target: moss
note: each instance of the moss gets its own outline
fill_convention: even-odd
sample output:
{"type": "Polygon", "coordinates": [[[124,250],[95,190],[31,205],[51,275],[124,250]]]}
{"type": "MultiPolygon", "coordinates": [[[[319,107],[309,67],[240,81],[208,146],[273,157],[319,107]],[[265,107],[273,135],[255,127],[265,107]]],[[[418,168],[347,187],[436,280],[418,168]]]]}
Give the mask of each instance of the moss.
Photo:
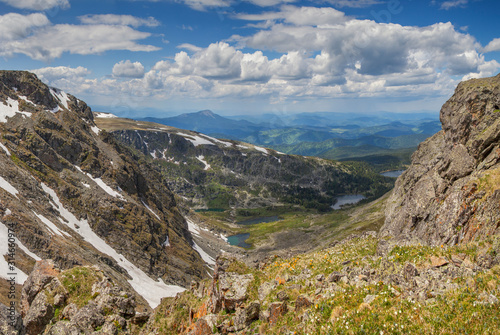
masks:
{"type": "Polygon", "coordinates": [[[92,286],[97,282],[103,279],[102,274],[89,267],[85,267],[79,266],[62,272],[59,277],[63,285],[69,293],[69,302],[74,303],[79,307],[82,307],[87,304],[90,300],[94,299],[96,295],[92,293],[92,286]]]}

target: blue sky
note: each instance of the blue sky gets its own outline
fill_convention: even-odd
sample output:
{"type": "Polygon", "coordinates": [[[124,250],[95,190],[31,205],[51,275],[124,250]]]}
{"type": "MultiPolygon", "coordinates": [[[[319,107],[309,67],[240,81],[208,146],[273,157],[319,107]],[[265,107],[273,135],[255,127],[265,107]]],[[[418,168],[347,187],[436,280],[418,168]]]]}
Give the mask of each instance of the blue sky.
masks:
{"type": "Polygon", "coordinates": [[[319,111],[360,112],[390,111],[394,112],[435,111],[449,98],[458,82],[465,79],[496,75],[500,70],[500,30],[498,26],[500,3],[496,0],[266,0],[16,0],[0,0],[0,63],[2,69],[20,69],[33,71],[45,82],[79,97],[96,109],[124,116],[164,115],[210,109],[217,113],[228,115],[319,111]]]}

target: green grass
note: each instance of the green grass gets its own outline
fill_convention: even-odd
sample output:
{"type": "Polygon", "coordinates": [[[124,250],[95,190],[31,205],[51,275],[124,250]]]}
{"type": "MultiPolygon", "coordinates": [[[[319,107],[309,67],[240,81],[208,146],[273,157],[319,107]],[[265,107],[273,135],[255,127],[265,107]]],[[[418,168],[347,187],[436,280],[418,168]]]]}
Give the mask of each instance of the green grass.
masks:
{"type": "Polygon", "coordinates": [[[82,307],[87,304],[90,300],[96,298],[92,293],[92,287],[94,283],[99,282],[103,278],[102,274],[89,267],[85,267],[79,266],[65,271],[60,274],[60,280],[64,287],[68,290],[70,297],[69,302],[75,303],[78,307],[82,307]]]}

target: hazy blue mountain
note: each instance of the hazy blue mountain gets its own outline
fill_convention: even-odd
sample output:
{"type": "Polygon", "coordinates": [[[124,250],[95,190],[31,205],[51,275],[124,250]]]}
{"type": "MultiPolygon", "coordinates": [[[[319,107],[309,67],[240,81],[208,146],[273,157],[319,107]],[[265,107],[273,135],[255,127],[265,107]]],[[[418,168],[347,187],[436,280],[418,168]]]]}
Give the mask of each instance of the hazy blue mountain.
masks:
{"type": "Polygon", "coordinates": [[[153,122],[187,130],[198,131],[209,135],[216,134],[223,135],[220,137],[229,137],[234,138],[234,135],[239,139],[250,135],[262,129],[262,127],[246,120],[233,120],[223,117],[208,110],[205,110],[194,113],[186,113],[174,117],[164,118],[159,118],[149,117],[140,119],[146,121],[153,122]]]}

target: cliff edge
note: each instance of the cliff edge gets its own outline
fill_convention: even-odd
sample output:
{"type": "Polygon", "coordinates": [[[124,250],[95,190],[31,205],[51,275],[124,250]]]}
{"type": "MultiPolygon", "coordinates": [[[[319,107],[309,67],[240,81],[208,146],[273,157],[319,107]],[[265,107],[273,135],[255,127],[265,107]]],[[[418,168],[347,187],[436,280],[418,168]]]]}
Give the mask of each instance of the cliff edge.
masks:
{"type": "Polygon", "coordinates": [[[398,179],[386,209],[386,221],[380,232],[380,236],[393,236],[399,241],[416,242],[435,245],[464,243],[500,233],[500,74],[495,77],[469,80],[459,84],[454,94],[442,107],[440,117],[442,125],[442,130],[422,143],[412,157],[412,165],[398,179]]]}

